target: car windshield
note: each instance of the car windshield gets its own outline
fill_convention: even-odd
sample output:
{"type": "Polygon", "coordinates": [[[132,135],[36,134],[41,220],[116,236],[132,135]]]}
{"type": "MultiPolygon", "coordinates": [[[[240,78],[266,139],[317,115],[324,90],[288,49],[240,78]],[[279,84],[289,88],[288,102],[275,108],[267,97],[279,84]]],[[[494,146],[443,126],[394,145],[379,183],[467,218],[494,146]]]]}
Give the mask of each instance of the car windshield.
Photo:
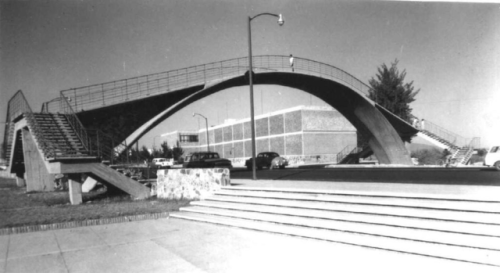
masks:
{"type": "Polygon", "coordinates": [[[215,159],[219,158],[219,155],[217,154],[210,154],[208,155],[209,157],[207,158],[215,159]]]}
{"type": "Polygon", "coordinates": [[[494,153],[498,152],[498,151],[500,147],[500,146],[494,146],[496,147],[492,147],[491,151],[489,152],[494,153]]]}

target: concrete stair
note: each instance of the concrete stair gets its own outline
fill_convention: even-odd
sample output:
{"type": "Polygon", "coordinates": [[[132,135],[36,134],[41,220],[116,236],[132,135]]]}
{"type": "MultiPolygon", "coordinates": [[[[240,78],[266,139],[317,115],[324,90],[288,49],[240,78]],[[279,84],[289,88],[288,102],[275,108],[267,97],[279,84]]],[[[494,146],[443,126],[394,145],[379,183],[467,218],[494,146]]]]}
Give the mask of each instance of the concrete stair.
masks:
{"type": "Polygon", "coordinates": [[[460,164],[466,165],[472,156],[473,152],[473,149],[470,147],[463,147],[454,153],[452,157],[457,165],[460,164]]]}
{"type": "Polygon", "coordinates": [[[422,196],[411,197],[361,194],[323,191],[228,187],[224,187],[221,191],[203,201],[191,202],[191,206],[183,208],[177,213],[171,213],[172,217],[290,235],[367,247],[481,264],[500,267],[500,202],[475,200],[429,198],[422,196]]]}
{"type": "Polygon", "coordinates": [[[422,138],[426,140],[443,149],[447,149],[451,151],[455,151],[460,149],[460,147],[430,132],[426,130],[421,130],[417,135],[422,138]]]}
{"type": "Polygon", "coordinates": [[[26,113],[25,116],[29,128],[36,141],[37,145],[47,160],[66,158],[87,158],[91,157],[88,150],[84,145],[81,139],[77,135],[67,120],[65,115],[61,114],[43,113],[26,113]]]}
{"type": "Polygon", "coordinates": [[[61,114],[43,113],[25,113],[26,123],[33,138],[37,148],[43,156],[49,173],[54,174],[73,174],[86,173],[103,183],[113,186],[131,195],[137,199],[143,199],[150,196],[150,189],[138,182],[128,177],[105,165],[98,163],[99,159],[97,155],[93,155],[78,136],[75,131],[69,123],[65,115],[61,114]]]}

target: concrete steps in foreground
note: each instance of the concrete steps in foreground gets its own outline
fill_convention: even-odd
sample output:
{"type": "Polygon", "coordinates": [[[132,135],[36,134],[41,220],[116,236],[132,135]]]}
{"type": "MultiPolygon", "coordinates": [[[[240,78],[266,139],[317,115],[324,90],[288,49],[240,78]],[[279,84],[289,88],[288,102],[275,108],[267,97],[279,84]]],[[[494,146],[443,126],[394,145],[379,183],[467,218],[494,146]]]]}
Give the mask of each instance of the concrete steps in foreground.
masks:
{"type": "Polygon", "coordinates": [[[212,223],[329,241],[395,251],[495,266],[500,266],[500,202],[456,199],[444,199],[402,196],[373,195],[323,191],[228,187],[224,187],[221,191],[202,201],[191,202],[191,206],[182,209],[177,213],[172,213],[171,217],[212,223]]]}

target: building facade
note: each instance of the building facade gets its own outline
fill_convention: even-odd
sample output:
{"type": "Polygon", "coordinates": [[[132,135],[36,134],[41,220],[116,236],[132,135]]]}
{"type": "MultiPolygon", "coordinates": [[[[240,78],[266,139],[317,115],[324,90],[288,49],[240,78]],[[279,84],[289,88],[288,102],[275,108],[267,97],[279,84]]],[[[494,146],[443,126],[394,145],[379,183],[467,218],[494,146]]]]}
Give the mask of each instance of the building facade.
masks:
{"type": "MultiPolygon", "coordinates": [[[[330,107],[304,106],[299,106],[262,115],[255,117],[256,153],[270,151],[276,152],[285,157],[293,164],[297,164],[309,162],[335,162],[337,154],[348,146],[355,147],[357,143],[357,135],[355,127],[337,111],[330,107]]],[[[232,120],[223,124],[211,127],[208,132],[210,150],[218,152],[222,157],[232,160],[234,165],[238,166],[243,165],[245,160],[252,156],[250,118],[236,121],[232,120]]],[[[186,153],[207,150],[207,139],[206,128],[197,131],[172,132],[161,136],[165,136],[168,144],[178,143],[186,153]]]]}

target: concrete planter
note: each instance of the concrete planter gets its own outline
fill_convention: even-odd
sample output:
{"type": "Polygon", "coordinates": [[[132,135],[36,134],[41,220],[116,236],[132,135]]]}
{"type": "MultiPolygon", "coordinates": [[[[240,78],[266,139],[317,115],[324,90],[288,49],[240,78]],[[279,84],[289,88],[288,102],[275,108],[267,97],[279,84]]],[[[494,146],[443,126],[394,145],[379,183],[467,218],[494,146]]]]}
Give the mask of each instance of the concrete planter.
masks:
{"type": "Polygon", "coordinates": [[[162,198],[172,200],[179,200],[183,199],[194,200],[202,199],[216,191],[220,190],[222,186],[230,185],[230,173],[229,169],[214,168],[216,169],[162,169],[157,171],[157,186],[152,188],[152,195],[156,194],[158,198],[162,198]]]}

